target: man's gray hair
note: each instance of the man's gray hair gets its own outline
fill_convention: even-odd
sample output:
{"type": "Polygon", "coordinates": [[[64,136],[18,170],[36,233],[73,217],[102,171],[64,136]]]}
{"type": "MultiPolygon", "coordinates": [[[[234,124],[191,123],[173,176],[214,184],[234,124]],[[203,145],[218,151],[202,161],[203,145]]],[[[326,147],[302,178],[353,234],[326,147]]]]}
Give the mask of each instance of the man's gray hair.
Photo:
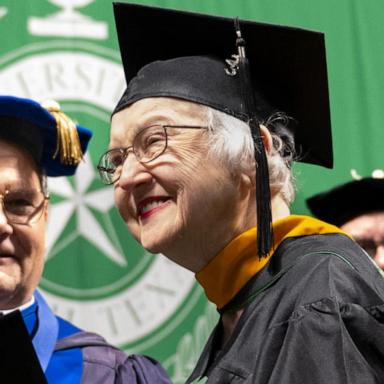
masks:
{"type": "MultiPolygon", "coordinates": [[[[241,172],[249,174],[254,171],[255,167],[254,152],[254,145],[249,126],[243,121],[220,111],[204,106],[209,134],[209,139],[208,143],[210,155],[222,160],[226,167],[234,174],[241,172]]],[[[294,157],[294,145],[286,127],[289,119],[285,114],[277,113],[262,123],[271,132],[273,143],[273,149],[267,156],[268,160],[271,194],[272,197],[279,193],[288,205],[294,200],[295,191],[293,174],[291,168],[291,164],[294,157]],[[283,140],[280,135],[284,136],[283,140]]]]}
{"type": "Polygon", "coordinates": [[[41,186],[41,191],[45,194],[43,195],[47,196],[49,195],[48,188],[48,180],[47,176],[45,172],[45,170],[39,169],[39,178],[41,186]]]}

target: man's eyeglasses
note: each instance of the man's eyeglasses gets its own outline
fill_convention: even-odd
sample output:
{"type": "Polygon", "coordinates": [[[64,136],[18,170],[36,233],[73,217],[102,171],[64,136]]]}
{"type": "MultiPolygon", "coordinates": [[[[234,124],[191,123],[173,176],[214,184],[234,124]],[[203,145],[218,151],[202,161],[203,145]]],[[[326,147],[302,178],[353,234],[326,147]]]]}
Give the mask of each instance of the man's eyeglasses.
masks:
{"type": "Polygon", "coordinates": [[[152,125],[141,130],[135,137],[133,141],[132,146],[124,148],[118,148],[112,149],[103,154],[100,159],[97,167],[102,181],[108,185],[115,183],[120,177],[122,167],[131,150],[132,151],[140,163],[147,163],[155,159],[164,153],[168,144],[168,138],[167,129],[171,128],[184,129],[208,129],[204,126],[180,125],[152,125]]]}
{"type": "Polygon", "coordinates": [[[375,258],[377,251],[378,247],[383,246],[384,246],[384,239],[381,239],[381,241],[376,241],[372,239],[366,238],[355,238],[356,241],[368,254],[370,257],[375,258]]]}
{"type": "Polygon", "coordinates": [[[3,212],[9,222],[13,224],[20,224],[25,225],[34,223],[38,221],[43,213],[45,200],[50,199],[42,191],[34,189],[23,188],[21,189],[6,190],[4,194],[0,194],[0,198],[3,212]]]}

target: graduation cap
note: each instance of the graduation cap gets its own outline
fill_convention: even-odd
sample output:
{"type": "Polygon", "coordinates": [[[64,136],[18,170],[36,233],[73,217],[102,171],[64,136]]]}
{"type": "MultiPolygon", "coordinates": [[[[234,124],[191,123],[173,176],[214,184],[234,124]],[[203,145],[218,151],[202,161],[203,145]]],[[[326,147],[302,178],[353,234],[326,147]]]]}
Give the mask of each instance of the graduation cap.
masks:
{"type": "Polygon", "coordinates": [[[332,168],[333,161],[324,37],[322,33],[295,28],[248,21],[124,3],[114,3],[114,10],[118,36],[125,75],[128,86],[114,112],[120,111],[138,100],[149,97],[173,97],[206,105],[241,119],[249,124],[255,143],[258,238],[259,255],[265,255],[271,247],[271,216],[269,182],[266,157],[258,126],[274,112],[281,111],[293,118],[295,123],[290,128],[300,160],[332,168]]]}
{"type": "Polygon", "coordinates": [[[316,195],[306,200],[307,206],[313,214],[320,219],[335,225],[340,226],[360,215],[377,211],[384,211],[384,179],[368,177],[360,180],[355,180],[344,184],[325,192],[316,195]]]}
{"type": "Polygon", "coordinates": [[[58,103],[51,101],[41,104],[29,99],[10,96],[0,96],[0,139],[8,140],[26,149],[32,156],[38,166],[42,168],[46,172],[47,176],[56,176],[73,175],[86,149],[92,134],[90,130],[76,125],[61,111],[58,103]]]}

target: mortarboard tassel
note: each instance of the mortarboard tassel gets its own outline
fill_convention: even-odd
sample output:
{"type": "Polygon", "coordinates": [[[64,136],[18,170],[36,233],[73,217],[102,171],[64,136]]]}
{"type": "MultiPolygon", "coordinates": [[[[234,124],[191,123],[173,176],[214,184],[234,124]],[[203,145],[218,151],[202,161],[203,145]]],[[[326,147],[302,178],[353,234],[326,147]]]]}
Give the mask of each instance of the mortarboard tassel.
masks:
{"type": "Polygon", "coordinates": [[[235,28],[237,37],[236,41],[236,45],[238,49],[238,69],[240,80],[242,96],[245,103],[245,112],[249,119],[248,123],[250,128],[254,143],[254,153],[256,165],[256,193],[257,215],[257,244],[259,257],[264,257],[268,254],[272,247],[273,241],[272,216],[271,207],[271,199],[269,181],[268,163],[260,129],[260,122],[255,111],[255,101],[254,92],[252,86],[249,63],[245,53],[245,41],[241,34],[239,19],[235,18],[235,28]]]}
{"type": "Polygon", "coordinates": [[[75,123],[65,114],[61,111],[60,106],[56,101],[48,100],[40,104],[52,114],[56,121],[57,133],[57,142],[55,152],[53,155],[53,160],[60,152],[60,159],[61,163],[69,165],[75,165],[79,164],[83,157],[83,155],[77,130],[75,123]]]}

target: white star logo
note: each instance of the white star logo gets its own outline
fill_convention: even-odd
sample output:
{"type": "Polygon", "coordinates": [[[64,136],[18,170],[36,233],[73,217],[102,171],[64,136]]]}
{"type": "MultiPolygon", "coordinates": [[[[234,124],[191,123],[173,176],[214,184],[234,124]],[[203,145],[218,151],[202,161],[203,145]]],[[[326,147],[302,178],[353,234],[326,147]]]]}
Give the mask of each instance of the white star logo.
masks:
{"type": "Polygon", "coordinates": [[[107,213],[114,205],[113,192],[113,187],[106,187],[87,193],[89,187],[95,178],[95,173],[90,156],[87,154],[82,162],[79,166],[74,178],[76,183],[73,187],[66,177],[53,178],[49,178],[49,192],[64,198],[64,201],[55,204],[51,204],[48,219],[47,242],[47,259],[53,258],[57,253],[73,241],[79,236],[83,237],[91,243],[102,252],[112,261],[122,267],[127,267],[127,262],[123,255],[122,249],[111,221],[107,213]],[[77,219],[77,231],[74,231],[63,238],[60,237],[70,219],[75,212],[77,219]],[[105,222],[111,237],[113,237],[113,243],[93,214],[90,207],[104,214],[105,222]]]}

